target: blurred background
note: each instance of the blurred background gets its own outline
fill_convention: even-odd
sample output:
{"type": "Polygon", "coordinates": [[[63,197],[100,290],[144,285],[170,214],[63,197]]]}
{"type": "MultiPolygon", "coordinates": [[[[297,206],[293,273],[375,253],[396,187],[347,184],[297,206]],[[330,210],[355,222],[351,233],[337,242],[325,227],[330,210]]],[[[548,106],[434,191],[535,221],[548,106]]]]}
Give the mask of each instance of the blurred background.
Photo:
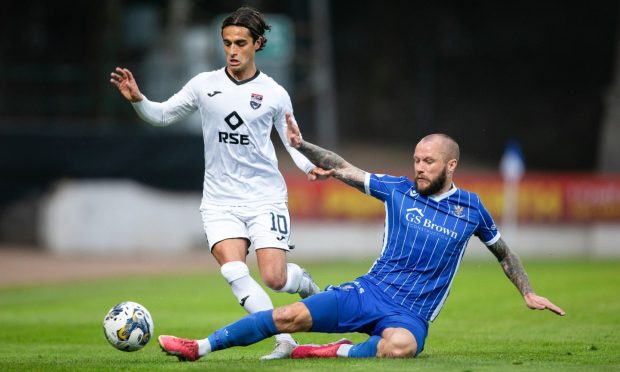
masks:
{"type": "MultiPolygon", "coordinates": [[[[204,164],[200,120],[197,114],[168,128],[154,128],[143,122],[109,82],[109,74],[117,65],[131,69],[145,96],[161,102],[176,92],[195,74],[220,68],[225,63],[220,36],[221,19],[241,5],[250,5],[262,11],[273,26],[266,49],[258,54],[257,66],[288,90],[305,139],[336,151],[361,169],[382,173],[412,175],[411,154],[420,137],[432,132],[445,132],[461,144],[461,162],[456,178],[457,185],[479,193],[514,248],[525,255],[597,257],[618,256],[620,208],[620,3],[616,1],[565,2],[560,0],[507,2],[485,1],[362,1],[340,0],[240,1],[194,0],[22,1],[6,0],[0,18],[0,247],[27,248],[60,254],[105,255],[145,252],[184,252],[206,248],[199,208],[204,164]]],[[[281,167],[288,181],[294,240],[300,257],[340,255],[375,256],[379,253],[383,219],[383,205],[334,181],[307,183],[274,136],[281,167]]]]}

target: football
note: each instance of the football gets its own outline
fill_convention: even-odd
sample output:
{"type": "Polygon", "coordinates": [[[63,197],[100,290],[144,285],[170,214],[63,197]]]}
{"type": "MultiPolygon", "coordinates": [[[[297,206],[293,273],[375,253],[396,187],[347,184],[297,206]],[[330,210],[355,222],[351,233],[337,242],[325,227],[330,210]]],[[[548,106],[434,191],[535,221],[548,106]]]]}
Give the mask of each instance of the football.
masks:
{"type": "Polygon", "coordinates": [[[151,340],[154,330],[154,324],[151,316],[148,310],[143,306],[135,302],[127,301],[118,304],[111,308],[103,320],[103,327],[105,336],[108,342],[118,350],[130,352],[142,349],[151,340]]]}

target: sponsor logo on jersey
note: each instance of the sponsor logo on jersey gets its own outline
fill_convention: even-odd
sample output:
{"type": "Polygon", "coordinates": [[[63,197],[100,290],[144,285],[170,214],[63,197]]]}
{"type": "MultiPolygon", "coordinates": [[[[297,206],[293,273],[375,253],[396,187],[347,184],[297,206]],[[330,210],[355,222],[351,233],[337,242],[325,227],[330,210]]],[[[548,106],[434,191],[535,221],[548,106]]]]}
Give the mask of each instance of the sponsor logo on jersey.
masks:
{"type": "MultiPolygon", "coordinates": [[[[219,143],[233,144],[248,145],[250,144],[249,135],[245,134],[235,133],[220,131],[218,134],[219,138],[218,139],[219,143]]],[[[227,116],[226,116],[224,120],[230,128],[234,131],[241,126],[244,122],[243,120],[236,111],[234,111],[227,116]]]]}
{"type": "Polygon", "coordinates": [[[243,120],[236,111],[234,111],[224,118],[225,121],[232,130],[235,130],[245,122],[243,120]]]}
{"type": "Polygon", "coordinates": [[[408,208],[405,217],[408,222],[415,222],[417,219],[417,223],[420,223],[421,218],[425,216],[420,208],[408,208]]]}
{"type": "Polygon", "coordinates": [[[418,194],[416,190],[409,190],[409,196],[413,198],[417,198],[419,194],[418,194]]]}
{"type": "Polygon", "coordinates": [[[255,110],[261,107],[262,103],[263,97],[261,94],[253,93],[251,95],[250,106],[255,110]]]}
{"type": "Polygon", "coordinates": [[[223,93],[221,91],[217,91],[217,90],[210,93],[208,93],[206,94],[210,97],[216,96],[215,95],[223,93]]]}
{"type": "Polygon", "coordinates": [[[458,237],[457,233],[443,226],[435,224],[431,219],[425,218],[423,211],[419,208],[410,208],[406,210],[405,219],[409,224],[413,224],[417,226],[421,226],[429,230],[431,230],[430,234],[433,235],[442,234],[438,236],[453,238],[454,239],[458,237]]]}

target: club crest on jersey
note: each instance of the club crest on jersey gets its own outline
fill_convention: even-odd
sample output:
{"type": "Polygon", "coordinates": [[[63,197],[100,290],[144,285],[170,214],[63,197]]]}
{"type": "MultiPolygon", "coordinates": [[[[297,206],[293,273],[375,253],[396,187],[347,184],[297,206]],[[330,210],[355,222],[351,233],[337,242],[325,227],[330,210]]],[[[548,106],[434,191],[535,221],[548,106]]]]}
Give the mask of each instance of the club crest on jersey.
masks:
{"type": "Polygon", "coordinates": [[[261,94],[253,93],[251,95],[250,106],[255,110],[261,107],[262,103],[263,97],[261,94]]]}
{"type": "Polygon", "coordinates": [[[455,205],[453,209],[453,211],[454,215],[458,217],[463,217],[464,207],[457,205],[455,205]]]}

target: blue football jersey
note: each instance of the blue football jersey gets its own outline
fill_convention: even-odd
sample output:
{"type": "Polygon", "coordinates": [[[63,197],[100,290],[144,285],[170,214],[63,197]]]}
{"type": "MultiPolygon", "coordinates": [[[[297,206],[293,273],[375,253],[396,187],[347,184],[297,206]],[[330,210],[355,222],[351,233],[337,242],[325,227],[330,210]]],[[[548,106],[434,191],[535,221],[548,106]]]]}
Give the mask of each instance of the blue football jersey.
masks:
{"type": "Polygon", "coordinates": [[[404,307],[427,320],[434,320],[444,303],[470,237],[475,234],[486,246],[494,243],[501,237],[492,218],[483,205],[477,194],[454,187],[441,196],[422,196],[416,190],[415,183],[404,177],[375,174],[367,174],[365,182],[366,193],[384,202],[386,212],[383,243],[381,254],[364,278],[377,285],[385,294],[404,307]]]}

